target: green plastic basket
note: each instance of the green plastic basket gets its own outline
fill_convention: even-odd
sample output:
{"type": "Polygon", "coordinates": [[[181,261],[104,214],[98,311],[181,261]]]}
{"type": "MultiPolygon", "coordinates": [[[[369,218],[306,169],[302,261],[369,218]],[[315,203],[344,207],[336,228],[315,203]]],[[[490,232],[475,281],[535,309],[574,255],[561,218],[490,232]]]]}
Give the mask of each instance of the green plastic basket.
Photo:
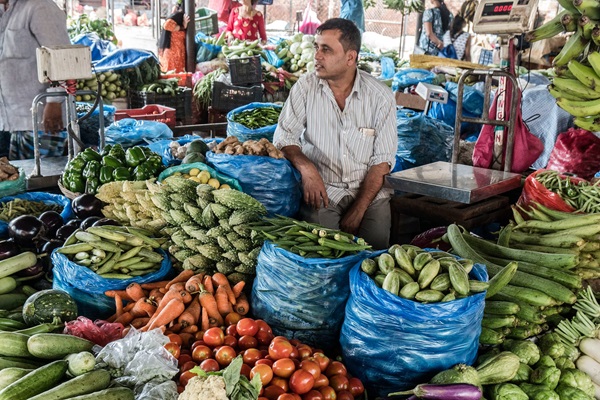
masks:
{"type": "Polygon", "coordinates": [[[218,19],[217,12],[207,8],[198,8],[196,12],[195,24],[196,32],[201,32],[207,35],[212,35],[218,33],[218,19]]]}

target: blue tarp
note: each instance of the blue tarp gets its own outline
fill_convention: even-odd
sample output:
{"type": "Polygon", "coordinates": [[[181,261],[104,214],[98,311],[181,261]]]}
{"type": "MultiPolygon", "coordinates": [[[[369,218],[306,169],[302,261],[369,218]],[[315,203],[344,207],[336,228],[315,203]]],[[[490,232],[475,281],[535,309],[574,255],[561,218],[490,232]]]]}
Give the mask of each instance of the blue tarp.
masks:
{"type": "Polygon", "coordinates": [[[150,51],[135,49],[118,49],[94,63],[94,70],[99,73],[108,71],[112,71],[124,69],[133,68],[139,65],[149,58],[154,58],[158,63],[158,59],[154,53],[150,51]]]}

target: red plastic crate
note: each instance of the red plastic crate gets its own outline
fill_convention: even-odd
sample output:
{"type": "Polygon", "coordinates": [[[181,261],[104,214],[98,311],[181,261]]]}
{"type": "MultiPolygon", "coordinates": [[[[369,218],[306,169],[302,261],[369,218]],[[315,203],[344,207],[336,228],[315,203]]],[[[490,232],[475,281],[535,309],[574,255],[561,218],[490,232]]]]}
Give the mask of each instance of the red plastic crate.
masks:
{"type": "Polygon", "coordinates": [[[115,121],[117,121],[126,118],[132,118],[138,120],[147,120],[159,122],[163,122],[170,127],[176,127],[176,111],[174,108],[162,106],[163,105],[150,104],[138,109],[131,109],[117,110],[115,116],[115,121]]]}

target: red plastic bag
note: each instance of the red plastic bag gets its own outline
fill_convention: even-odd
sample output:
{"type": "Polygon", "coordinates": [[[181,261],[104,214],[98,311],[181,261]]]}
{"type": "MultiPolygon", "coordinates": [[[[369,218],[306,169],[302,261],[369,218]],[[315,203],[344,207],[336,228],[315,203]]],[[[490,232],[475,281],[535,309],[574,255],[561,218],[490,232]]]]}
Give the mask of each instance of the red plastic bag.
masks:
{"type": "Polygon", "coordinates": [[[92,322],[91,320],[80,315],[77,319],[66,323],[65,328],[63,333],[79,337],[84,338],[98,345],[103,346],[117,339],[121,339],[124,326],[119,323],[112,323],[102,320],[96,320],[92,322]]]}
{"type": "MultiPolygon", "coordinates": [[[[560,195],[549,190],[534,177],[538,174],[548,170],[541,169],[533,173],[526,178],[522,192],[517,204],[529,209],[533,204],[531,203],[539,203],[551,209],[566,212],[573,212],[576,210],[565,202],[560,195]]],[[[570,178],[573,183],[579,183],[582,179],[571,177],[570,178]]]]}
{"type": "MultiPolygon", "coordinates": [[[[521,92],[516,90],[518,98],[516,115],[515,116],[513,156],[511,171],[518,173],[525,171],[534,163],[541,154],[544,148],[542,141],[531,133],[525,124],[522,119],[521,106],[521,92]]],[[[483,127],[475,145],[472,158],[474,167],[490,168],[493,163],[493,154],[495,130],[495,126],[487,124],[483,127]]],[[[497,92],[489,112],[489,119],[496,119],[496,114],[498,98],[499,93],[497,92]]],[[[515,90],[507,91],[505,98],[506,111],[505,115],[508,115],[510,107],[511,95],[515,90]]],[[[504,143],[506,143],[506,128],[504,134],[504,143]]],[[[508,80],[506,84],[511,84],[508,80]]],[[[503,163],[505,155],[503,153],[503,163]]]]}
{"type": "Polygon", "coordinates": [[[595,173],[600,171],[600,139],[587,130],[570,128],[569,130],[558,135],[557,140],[551,154],[546,168],[563,173],[572,173],[584,179],[589,180],[593,178],[595,173]]]}
{"type": "Polygon", "coordinates": [[[318,27],[321,23],[318,18],[316,12],[312,10],[311,6],[311,2],[309,1],[304,11],[303,16],[303,20],[299,27],[299,31],[305,34],[314,35],[318,27]]]}

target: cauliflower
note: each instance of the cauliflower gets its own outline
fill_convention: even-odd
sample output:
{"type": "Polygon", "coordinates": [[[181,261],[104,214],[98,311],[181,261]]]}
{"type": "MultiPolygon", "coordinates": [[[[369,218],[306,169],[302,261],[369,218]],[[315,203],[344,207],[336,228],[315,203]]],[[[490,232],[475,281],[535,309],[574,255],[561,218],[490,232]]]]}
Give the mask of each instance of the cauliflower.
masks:
{"type": "Polygon", "coordinates": [[[225,381],[221,376],[211,375],[207,377],[203,377],[197,376],[190,379],[186,386],[184,391],[179,395],[178,400],[205,400],[209,399],[214,400],[228,400],[225,387],[225,381]]]}

